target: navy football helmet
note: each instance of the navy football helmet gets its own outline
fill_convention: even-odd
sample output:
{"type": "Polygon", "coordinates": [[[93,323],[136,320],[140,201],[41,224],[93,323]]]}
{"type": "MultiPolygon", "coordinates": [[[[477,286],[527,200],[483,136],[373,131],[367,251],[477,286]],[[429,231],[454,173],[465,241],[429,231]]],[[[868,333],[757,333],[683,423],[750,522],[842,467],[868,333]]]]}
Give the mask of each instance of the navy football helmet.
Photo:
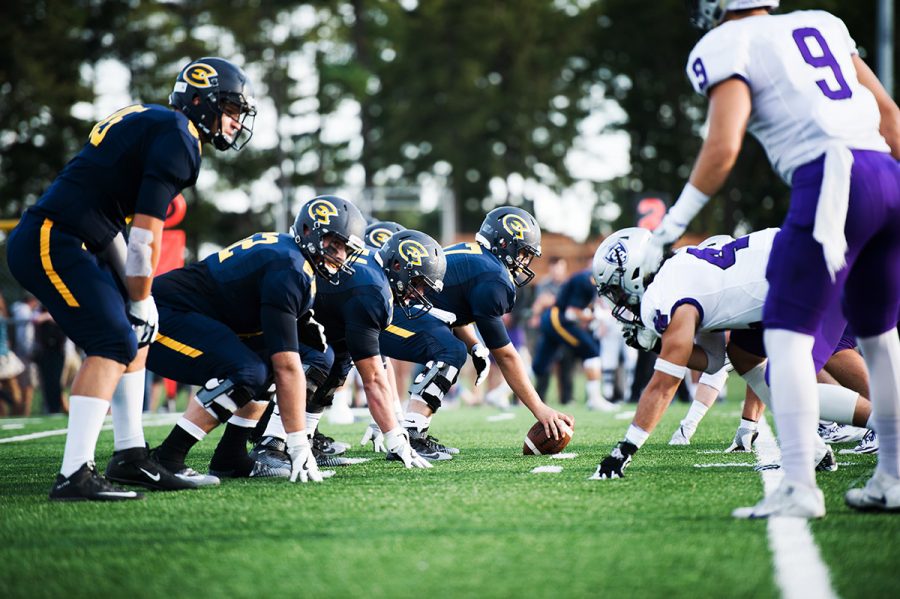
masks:
{"type": "Polygon", "coordinates": [[[487,214],[475,239],[500,259],[509,270],[517,288],[526,285],[534,278],[535,274],[529,267],[533,258],[541,256],[541,230],[533,216],[523,209],[507,206],[494,209],[487,214]]]}
{"type": "Polygon", "coordinates": [[[169,104],[183,113],[197,128],[206,141],[211,141],[217,150],[240,149],[250,140],[257,109],[251,82],[245,72],[233,63],[225,59],[216,57],[204,57],[190,63],[182,69],[176,80],[173,92],[169,95],[169,104]],[[239,114],[241,129],[233,140],[222,133],[221,115],[226,112],[239,114]]]}
{"type": "Polygon", "coordinates": [[[409,319],[417,318],[428,312],[433,306],[424,294],[429,292],[440,293],[443,289],[443,279],[446,273],[447,263],[442,248],[433,238],[422,232],[413,230],[403,230],[392,235],[375,255],[377,260],[383,269],[391,287],[395,302],[409,319]]]}
{"type": "Polygon", "coordinates": [[[312,199],[305,203],[296,217],[290,233],[318,275],[334,285],[339,283],[342,275],[351,276],[354,272],[350,264],[364,250],[363,237],[365,229],[365,220],[358,208],[350,202],[337,196],[322,195],[312,199]],[[346,256],[342,259],[337,256],[330,242],[335,239],[340,240],[345,246],[346,256]],[[330,239],[329,244],[325,244],[326,238],[330,239]]]}
{"type": "Polygon", "coordinates": [[[376,248],[381,248],[388,239],[394,234],[401,231],[408,230],[404,226],[392,221],[375,221],[366,228],[365,235],[365,241],[368,246],[376,248]]]}

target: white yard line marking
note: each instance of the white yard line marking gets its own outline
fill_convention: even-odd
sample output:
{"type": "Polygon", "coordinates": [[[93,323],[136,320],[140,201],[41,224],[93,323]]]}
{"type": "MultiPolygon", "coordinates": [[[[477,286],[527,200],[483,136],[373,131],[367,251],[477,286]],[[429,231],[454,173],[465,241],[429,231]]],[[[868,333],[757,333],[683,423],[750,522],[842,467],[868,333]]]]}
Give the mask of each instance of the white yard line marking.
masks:
{"type": "Polygon", "coordinates": [[[753,464],[748,463],[732,462],[727,463],[715,463],[699,464],[699,463],[692,465],[696,468],[730,468],[734,467],[743,468],[748,468],[753,467],[753,464]]]}
{"type": "MultiPolygon", "coordinates": [[[[0,438],[0,444],[32,440],[48,437],[66,435],[67,428],[63,428],[20,435],[4,438],[0,438]]],[[[147,414],[143,419],[143,427],[165,426],[174,424],[181,417],[181,413],[171,413],[169,414],[147,414]]],[[[112,430],[112,424],[107,424],[103,426],[102,430],[112,430]]],[[[41,420],[34,419],[35,423],[41,420]]],[[[110,422],[109,417],[106,422],[110,422]]]]}
{"type": "Polygon", "coordinates": [[[492,422],[496,422],[510,420],[514,419],[517,416],[511,412],[502,412],[504,413],[495,414],[487,417],[485,421],[492,422]]]}
{"type": "MultiPolygon", "coordinates": [[[[775,581],[785,599],[804,599],[811,597],[830,599],[837,599],[838,596],[832,586],[828,569],[822,559],[818,548],[812,536],[807,520],[799,518],[770,518],[767,523],[768,537],[775,568],[775,581]]],[[[781,455],[772,431],[765,418],[761,418],[759,425],[759,436],[755,444],[757,451],[757,460],[761,465],[781,461],[781,455]]],[[[780,483],[783,477],[782,470],[763,470],[761,474],[766,495],[774,491],[780,483]]]]}

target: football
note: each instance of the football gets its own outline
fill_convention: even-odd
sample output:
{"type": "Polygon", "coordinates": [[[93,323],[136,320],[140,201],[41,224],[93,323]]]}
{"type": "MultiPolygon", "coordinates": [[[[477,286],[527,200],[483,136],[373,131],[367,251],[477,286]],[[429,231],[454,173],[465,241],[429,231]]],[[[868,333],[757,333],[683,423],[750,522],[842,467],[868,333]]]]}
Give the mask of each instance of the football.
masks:
{"type": "Polygon", "coordinates": [[[554,440],[551,435],[548,437],[545,433],[542,423],[536,422],[529,430],[524,441],[523,450],[523,455],[549,455],[559,453],[566,447],[571,440],[574,431],[562,422],[562,435],[558,440],[554,440]]]}

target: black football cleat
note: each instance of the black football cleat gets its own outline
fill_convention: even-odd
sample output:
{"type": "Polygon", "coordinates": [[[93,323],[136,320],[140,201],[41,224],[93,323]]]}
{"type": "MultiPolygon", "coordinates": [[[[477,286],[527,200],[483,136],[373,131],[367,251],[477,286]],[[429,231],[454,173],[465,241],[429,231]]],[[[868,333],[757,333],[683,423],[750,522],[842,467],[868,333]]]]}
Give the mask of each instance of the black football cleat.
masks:
{"type": "MultiPolygon", "coordinates": [[[[424,431],[420,431],[414,428],[407,428],[411,448],[415,451],[422,457],[430,461],[443,461],[452,459],[452,455],[442,446],[438,444],[424,431]]],[[[399,456],[389,452],[387,456],[387,460],[400,460],[399,456]]]]}
{"type": "Polygon", "coordinates": [[[86,462],[83,466],[67,478],[60,473],[49,493],[49,499],[55,501],[112,501],[135,500],[143,499],[143,494],[114,486],[99,474],[93,462],[86,462]]]}
{"type": "Polygon", "coordinates": [[[195,489],[198,485],[192,482],[180,478],[158,462],[150,458],[148,447],[136,447],[114,452],[105,473],[107,479],[120,483],[141,486],[152,490],[173,491],[195,489]]]}

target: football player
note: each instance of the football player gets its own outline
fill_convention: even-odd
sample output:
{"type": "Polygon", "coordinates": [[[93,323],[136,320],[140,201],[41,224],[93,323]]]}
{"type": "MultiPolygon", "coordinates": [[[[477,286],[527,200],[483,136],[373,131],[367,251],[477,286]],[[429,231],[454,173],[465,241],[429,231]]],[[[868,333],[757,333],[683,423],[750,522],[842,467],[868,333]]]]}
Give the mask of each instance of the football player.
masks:
{"type": "Polygon", "coordinates": [[[555,305],[544,311],[540,324],[541,336],[536,348],[531,368],[536,376],[535,388],[539,396],[545,395],[549,382],[549,371],[555,355],[564,343],[582,359],[583,367],[586,377],[587,408],[611,412],[617,408],[603,397],[601,383],[601,364],[599,339],[588,328],[594,318],[593,305],[596,298],[596,288],[589,268],[575,274],[564,283],[557,296],[555,305]]]}
{"type": "MultiPolygon", "coordinates": [[[[768,286],[764,275],[777,229],[760,231],[722,245],[684,248],[664,262],[659,270],[648,277],[641,274],[652,233],[643,228],[627,228],[605,239],[595,254],[593,270],[598,292],[615,304],[614,313],[634,331],[635,341],[641,348],[658,352],[654,374],[641,396],[635,416],[624,438],[600,464],[592,479],[619,478],[661,418],[689,366],[720,377],[725,363],[726,346],[723,331],[731,330],[729,344],[735,369],[762,400],[769,401],[763,360],[759,327],[768,286]]],[[[818,330],[812,358],[818,371],[838,348],[846,323],[836,304],[818,330]]],[[[857,392],[833,385],[823,385],[820,392],[823,411],[828,419],[843,419],[847,413],[853,414],[861,400],[857,392]]],[[[836,470],[833,452],[820,439],[814,459],[821,470],[836,470]]],[[[735,443],[749,450],[750,442],[739,428],[735,443]]],[[[749,420],[758,420],[759,414],[745,414],[749,420]]]]}
{"type": "Polygon", "coordinates": [[[256,106],[250,82],[243,70],[223,58],[203,58],[190,63],[178,74],[169,102],[174,110],[155,104],[136,104],[117,111],[94,126],[84,147],[63,169],[46,193],[25,214],[9,238],[7,253],[11,274],[45,305],[67,336],[87,354],[71,391],[68,433],[60,473],[49,494],[52,500],[122,500],[142,498],[141,494],[114,486],[96,471],[94,460],[96,441],[112,399],[115,453],[106,471],[108,479],[155,489],[179,489],[193,487],[149,460],[141,424],[147,347],[157,335],[157,311],[150,293],[152,278],[159,259],[163,223],[170,200],[196,182],[201,162],[201,144],[212,143],[217,150],[240,149],[250,139],[256,106]],[[127,243],[124,236],[127,216],[134,215],[127,243]],[[121,378],[122,391],[113,395],[121,378]]]}
{"type": "MultiPolygon", "coordinates": [[[[425,293],[441,291],[447,266],[443,251],[437,242],[422,232],[405,229],[394,234],[377,250],[366,249],[352,263],[356,275],[336,286],[321,286],[315,301],[315,317],[323,326],[329,346],[335,352],[331,369],[307,371],[308,397],[306,419],[308,431],[314,431],[324,410],[331,405],[335,391],[343,384],[353,364],[361,377],[370,412],[380,431],[385,431],[382,442],[389,456],[401,460],[406,467],[428,468],[432,466],[411,448],[409,434],[398,422],[394,410],[395,394],[382,358],[379,336],[389,325],[395,306],[414,319],[431,309],[425,293]]],[[[283,459],[283,430],[277,406],[269,421],[262,440],[252,452],[256,459],[274,465],[283,459]]],[[[340,458],[332,458],[319,447],[313,448],[321,465],[342,465],[340,458]]]]}
{"type": "Polygon", "coordinates": [[[232,421],[210,464],[210,475],[233,477],[268,475],[247,453],[246,443],[266,403],[272,378],[279,398],[286,436],[286,450],[290,458],[290,479],[304,481],[322,481],[305,430],[306,384],[300,352],[300,342],[325,348],[319,329],[311,314],[317,279],[329,286],[353,275],[352,260],[363,248],[364,219],[354,204],[335,196],[319,196],[303,204],[289,234],[258,233],[224,248],[201,262],[168,272],[153,283],[160,314],[160,334],[149,353],[148,366],[154,372],[171,379],[203,387],[190,402],[186,412],[153,455],[161,464],[202,485],[216,482],[190,471],[184,461],[190,449],[220,423],[232,421]]]}
{"type": "Polygon", "coordinates": [[[406,227],[398,223],[391,221],[375,221],[367,226],[365,233],[365,242],[368,247],[376,250],[381,248],[384,244],[393,234],[406,230],[406,227]]]}
{"type": "Polygon", "coordinates": [[[511,311],[516,298],[516,288],[524,286],[533,279],[534,273],[529,267],[531,260],[541,254],[541,231],[533,216],[521,209],[513,207],[499,207],[487,213],[474,242],[461,243],[445,248],[447,270],[442,291],[428,290],[423,299],[434,305],[426,315],[414,319],[406,312],[395,312],[392,324],[381,334],[381,347],[386,356],[425,365],[409,389],[410,400],[402,425],[408,430],[413,448],[422,456],[432,460],[450,459],[455,449],[442,445],[427,433],[432,417],[440,407],[444,396],[456,381],[467,356],[471,355],[477,373],[476,384],[487,375],[490,355],[494,359],[512,390],[543,425],[548,435],[558,439],[562,423],[573,427],[573,417],[558,412],[545,405],[532,385],[522,360],[510,341],[502,316],[511,311]],[[484,343],[479,341],[470,323],[475,324],[484,343]]]}
{"type": "Polygon", "coordinates": [[[900,293],[900,159],[900,109],[860,56],[843,21],[824,11],[799,11],[782,15],[769,15],[779,0],[692,0],[692,23],[709,30],[690,53],[686,71],[696,91],[709,97],[709,129],[687,185],[655,233],[646,267],[655,268],[664,247],[679,238],[692,218],[722,186],[738,156],[745,130],[750,130],[763,145],[775,170],[792,186],[791,207],[775,242],[767,276],[770,284],[764,316],[765,344],[770,361],[774,415],[781,444],[785,476],[778,490],[753,507],[734,511],[735,518],[763,518],[771,516],[823,517],[826,507],[812,465],[818,418],[815,372],[810,358],[819,326],[830,307],[843,294],[844,308],[869,369],[875,421],[881,444],[876,472],[864,488],[847,492],[846,503],[857,509],[900,510],[900,342],[896,330],[900,293]]]}

